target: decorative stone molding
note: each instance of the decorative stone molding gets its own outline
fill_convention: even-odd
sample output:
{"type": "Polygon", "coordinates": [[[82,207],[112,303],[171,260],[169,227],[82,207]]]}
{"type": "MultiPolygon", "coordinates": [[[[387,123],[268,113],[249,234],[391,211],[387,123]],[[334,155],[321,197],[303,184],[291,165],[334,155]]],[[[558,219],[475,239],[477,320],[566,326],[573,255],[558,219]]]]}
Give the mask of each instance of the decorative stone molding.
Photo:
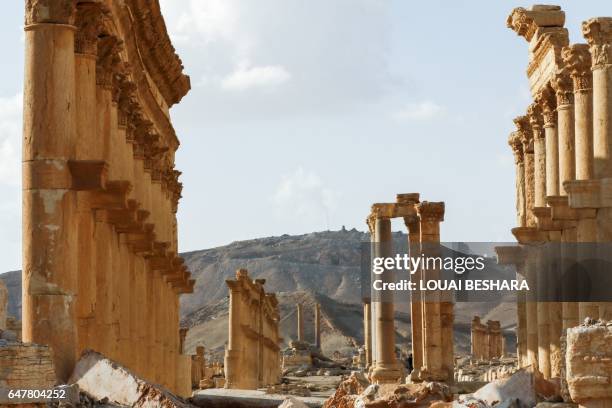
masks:
{"type": "Polygon", "coordinates": [[[75,36],[75,53],[90,55],[97,56],[98,38],[104,30],[104,23],[109,17],[109,9],[102,3],[87,2],[85,3],[79,3],[77,7],[75,22],[77,29],[75,36]]]}
{"type": "Polygon", "coordinates": [[[73,25],[75,21],[76,7],[76,0],[26,0],[25,9],[25,25],[38,24],[42,23],[51,24],[64,24],[73,25]]]}
{"type": "Polygon", "coordinates": [[[574,103],[573,88],[573,83],[567,69],[559,70],[552,80],[551,85],[555,92],[557,106],[571,105],[574,103]]]}
{"type": "Polygon", "coordinates": [[[418,214],[422,221],[435,222],[439,222],[444,221],[445,206],[445,202],[431,202],[425,201],[420,203],[416,206],[418,214]]]}
{"type": "Polygon", "coordinates": [[[121,63],[119,53],[122,49],[122,41],[115,36],[110,35],[99,38],[98,44],[98,55],[96,69],[96,84],[106,89],[112,91],[114,74],[117,72],[121,63]]]}
{"type": "Polygon", "coordinates": [[[587,20],[582,25],[582,32],[590,47],[592,58],[593,69],[598,69],[608,65],[612,64],[612,17],[600,17],[587,20]]]}
{"type": "Polygon", "coordinates": [[[573,82],[574,91],[577,92],[592,89],[592,74],[591,72],[592,60],[588,44],[571,44],[573,45],[564,47],[562,53],[563,60],[566,65],[573,82]]]}
{"type": "Polygon", "coordinates": [[[524,152],[522,140],[519,132],[512,132],[509,138],[508,143],[512,150],[515,160],[515,164],[522,164],[524,160],[524,152]]]}
{"type": "Polygon", "coordinates": [[[537,99],[537,101],[541,108],[544,127],[555,127],[557,123],[556,100],[555,93],[551,87],[545,87],[540,93],[537,99]]]}
{"type": "Polygon", "coordinates": [[[535,102],[528,106],[527,115],[529,119],[529,123],[531,127],[533,138],[536,140],[544,138],[544,132],[542,131],[543,121],[542,113],[542,109],[539,103],[535,102]]]}

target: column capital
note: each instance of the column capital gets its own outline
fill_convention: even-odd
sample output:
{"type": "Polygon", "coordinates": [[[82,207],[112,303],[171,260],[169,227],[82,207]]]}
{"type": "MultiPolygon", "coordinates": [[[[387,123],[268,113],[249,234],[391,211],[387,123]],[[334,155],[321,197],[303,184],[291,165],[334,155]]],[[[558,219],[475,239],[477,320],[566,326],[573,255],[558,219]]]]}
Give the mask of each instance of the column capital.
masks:
{"type": "Polygon", "coordinates": [[[97,45],[98,55],[96,69],[96,83],[106,89],[111,90],[113,85],[113,79],[115,72],[120,69],[121,61],[119,54],[123,48],[123,42],[118,37],[111,35],[100,37],[97,45]]]}
{"type": "Polygon", "coordinates": [[[556,127],[557,122],[556,107],[556,103],[555,92],[550,86],[546,86],[545,88],[541,90],[536,98],[536,103],[540,106],[543,123],[543,127],[556,127]]]}
{"type": "Polygon", "coordinates": [[[592,58],[593,69],[597,69],[612,64],[612,17],[598,17],[587,20],[582,23],[582,33],[590,47],[592,58]]]}
{"type": "Polygon", "coordinates": [[[431,202],[425,201],[417,204],[417,212],[422,221],[435,222],[440,222],[444,220],[445,206],[445,202],[431,202]]]}
{"type": "Polygon", "coordinates": [[[516,165],[522,164],[524,159],[524,150],[522,141],[521,136],[519,132],[512,132],[509,137],[508,143],[512,150],[515,160],[516,165]]]}
{"type": "Polygon", "coordinates": [[[524,37],[527,41],[531,41],[534,36],[537,32],[539,28],[546,28],[563,27],[565,20],[565,15],[560,6],[552,5],[535,5],[527,9],[520,7],[514,8],[506,21],[507,27],[513,30],[520,36],[524,37]]]}
{"type": "Polygon", "coordinates": [[[530,123],[528,115],[523,115],[512,119],[517,129],[518,135],[523,146],[523,153],[533,153],[533,134],[530,123]]]}
{"type": "Polygon", "coordinates": [[[108,19],[110,12],[106,5],[101,3],[88,2],[84,3],[79,3],[76,10],[75,23],[77,30],[75,36],[75,53],[95,56],[97,53],[98,38],[105,29],[105,20],[108,19]]]}
{"type": "Polygon", "coordinates": [[[573,85],[572,80],[569,73],[569,70],[565,68],[557,71],[552,80],[551,85],[555,92],[557,106],[559,107],[565,105],[571,105],[574,103],[573,94],[573,85]]]}
{"type": "Polygon", "coordinates": [[[592,89],[592,75],[591,71],[592,59],[588,44],[573,44],[562,49],[562,57],[565,64],[573,81],[574,92],[592,89]]]}
{"type": "Polygon", "coordinates": [[[26,27],[33,24],[61,24],[74,25],[76,10],[76,0],[26,0],[25,9],[25,23],[26,27]]]}
{"type": "Polygon", "coordinates": [[[543,123],[542,112],[542,108],[536,101],[528,106],[527,115],[529,119],[529,123],[531,127],[532,133],[534,140],[538,140],[544,137],[542,130],[543,123]]]}

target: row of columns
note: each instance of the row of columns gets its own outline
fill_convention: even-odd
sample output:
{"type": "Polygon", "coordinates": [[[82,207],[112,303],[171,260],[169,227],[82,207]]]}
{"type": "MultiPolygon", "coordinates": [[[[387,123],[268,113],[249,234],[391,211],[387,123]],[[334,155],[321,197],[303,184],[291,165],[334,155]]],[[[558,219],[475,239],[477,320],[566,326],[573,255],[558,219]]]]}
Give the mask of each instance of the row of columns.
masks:
{"type": "MultiPolygon", "coordinates": [[[[517,228],[512,231],[523,248],[498,248],[498,256],[501,263],[513,263],[522,278],[535,283],[535,296],[520,295],[518,308],[517,351],[520,366],[534,366],[547,378],[563,377],[564,357],[561,350],[561,342],[567,330],[587,318],[611,319],[611,310],[608,303],[537,301],[544,299],[553,282],[550,260],[569,258],[580,259],[583,246],[557,246],[553,243],[600,243],[612,241],[612,204],[607,198],[612,170],[612,17],[593,18],[584,22],[581,29],[588,44],[570,44],[567,30],[563,27],[565,15],[559,6],[534,6],[528,9],[516,8],[508,19],[508,26],[530,42],[530,60],[528,70],[534,102],[527,108],[527,115],[515,119],[517,130],[511,134],[509,141],[515,155],[516,177],[517,228]],[[578,253],[565,253],[572,248],[577,248],[578,253]],[[557,247],[563,253],[555,253],[557,247]]],[[[576,282],[564,282],[561,291],[567,293],[584,278],[578,276],[576,282]]]]}
{"type": "MultiPolygon", "coordinates": [[[[426,297],[418,291],[411,293],[411,324],[413,363],[414,369],[410,376],[413,381],[452,381],[454,373],[453,336],[453,303],[429,293],[426,297]]],[[[391,228],[391,218],[402,217],[409,230],[409,240],[408,245],[411,256],[419,257],[424,251],[429,256],[436,256],[440,240],[439,225],[444,216],[444,202],[420,202],[418,193],[398,194],[396,204],[374,204],[370,215],[367,220],[371,235],[372,249],[372,257],[393,257],[393,238],[391,228]]],[[[403,366],[398,362],[395,350],[395,312],[393,295],[387,292],[364,299],[364,343],[366,359],[372,380],[378,383],[396,382],[404,377],[403,366]]],[[[410,276],[416,281],[423,279],[436,279],[439,271],[428,270],[425,276],[421,270],[410,276]]],[[[393,277],[389,270],[381,274],[383,281],[393,281],[393,277]]]]}
{"type": "Polygon", "coordinates": [[[274,294],[267,294],[263,287],[265,280],[261,279],[251,280],[246,269],[238,269],[235,279],[226,280],[229,290],[230,303],[229,314],[229,331],[228,342],[225,354],[225,373],[226,379],[225,388],[248,389],[256,389],[263,386],[277,384],[280,380],[281,370],[279,324],[280,319],[278,302],[274,294]]]}
{"type": "Polygon", "coordinates": [[[173,169],[175,142],[161,134],[142,107],[132,73],[126,66],[130,56],[112,27],[110,11],[101,3],[87,2],[49,9],[42,3],[29,2],[26,9],[26,49],[24,103],[23,173],[23,340],[52,346],[58,380],[66,383],[80,354],[87,349],[93,349],[127,367],[144,379],[178,391],[179,349],[179,294],[193,291],[193,282],[177,253],[176,208],[180,194],[177,172],[173,169]]]}

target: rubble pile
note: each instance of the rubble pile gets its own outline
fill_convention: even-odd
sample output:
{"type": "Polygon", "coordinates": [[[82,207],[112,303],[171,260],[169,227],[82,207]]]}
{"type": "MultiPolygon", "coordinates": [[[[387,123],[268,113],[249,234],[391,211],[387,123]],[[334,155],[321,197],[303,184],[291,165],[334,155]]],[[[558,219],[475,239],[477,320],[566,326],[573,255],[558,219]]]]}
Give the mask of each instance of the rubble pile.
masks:
{"type": "Polygon", "coordinates": [[[323,355],[320,349],[302,341],[292,341],[289,348],[283,352],[283,367],[282,376],[304,377],[309,376],[336,376],[350,373],[351,372],[347,364],[333,360],[323,355]]]}
{"type": "Polygon", "coordinates": [[[472,360],[468,358],[460,359],[457,364],[455,371],[455,382],[488,382],[507,377],[513,374],[517,369],[517,362],[515,357],[504,357],[502,358],[493,358],[489,360],[472,360]]]}

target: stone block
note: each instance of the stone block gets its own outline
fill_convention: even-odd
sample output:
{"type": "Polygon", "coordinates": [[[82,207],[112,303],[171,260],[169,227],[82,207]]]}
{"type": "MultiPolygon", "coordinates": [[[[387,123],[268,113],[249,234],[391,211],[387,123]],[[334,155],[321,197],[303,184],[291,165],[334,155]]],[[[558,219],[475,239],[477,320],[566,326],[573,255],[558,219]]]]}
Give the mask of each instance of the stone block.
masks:
{"type": "Polygon", "coordinates": [[[522,368],[508,378],[500,379],[492,382],[481,388],[473,394],[473,397],[483,401],[490,405],[504,401],[513,399],[517,399],[520,407],[532,407],[537,403],[535,387],[535,378],[534,374],[522,368]]]}
{"type": "Polygon", "coordinates": [[[192,406],[162,387],[148,383],[138,377],[120,365],[110,360],[99,353],[92,351],[86,351],[79,360],[69,381],[72,384],[77,384],[80,390],[92,398],[99,401],[106,399],[111,403],[134,407],[153,407],[162,406],[168,408],[187,408],[192,406]]]}

